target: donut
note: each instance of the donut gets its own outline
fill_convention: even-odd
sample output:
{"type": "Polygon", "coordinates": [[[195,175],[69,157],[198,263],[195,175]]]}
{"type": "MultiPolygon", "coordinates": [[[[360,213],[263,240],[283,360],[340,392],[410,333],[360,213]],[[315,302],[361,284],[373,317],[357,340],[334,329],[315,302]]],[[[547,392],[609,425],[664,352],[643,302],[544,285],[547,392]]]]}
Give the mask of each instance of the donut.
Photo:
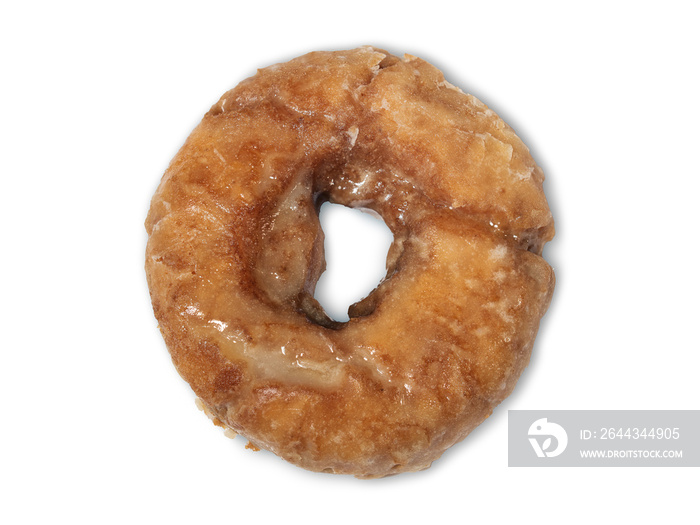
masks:
{"type": "Polygon", "coordinates": [[[261,70],[222,96],[191,134],[168,167],[153,198],[147,218],[146,272],[154,313],[174,365],[218,425],[249,440],[250,447],[267,450],[307,470],[374,478],[428,468],[444,451],[467,436],[509,395],[529,360],[540,320],[548,308],[554,287],[554,272],[541,255],[544,244],[554,236],[553,219],[542,189],[544,175],[514,131],[480,101],[447,82],[437,68],[415,56],[398,57],[373,47],[312,53],[261,70]],[[380,215],[395,237],[387,255],[385,279],[366,297],[349,308],[349,322],[333,321],[314,298],[315,285],[324,268],[323,234],[317,214],[324,201],[373,211],[380,215]]]}

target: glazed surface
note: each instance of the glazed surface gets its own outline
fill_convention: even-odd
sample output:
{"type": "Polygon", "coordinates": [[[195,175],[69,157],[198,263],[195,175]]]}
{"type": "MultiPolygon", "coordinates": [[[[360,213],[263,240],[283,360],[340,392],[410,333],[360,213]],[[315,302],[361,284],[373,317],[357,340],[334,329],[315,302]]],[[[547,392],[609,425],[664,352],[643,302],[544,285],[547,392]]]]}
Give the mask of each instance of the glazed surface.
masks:
{"type": "Polygon", "coordinates": [[[307,469],[372,477],[423,469],[482,422],[510,392],[528,361],[539,323],[548,306],[554,285],[554,273],[541,256],[542,247],[554,234],[552,217],[542,190],[543,174],[513,130],[477,99],[448,84],[436,68],[414,56],[401,59],[369,46],[349,51],[312,53],[262,70],[227,93],[210,110],[169,166],[153,199],[146,226],[149,235],[146,269],[155,314],[176,368],[216,418],[257,445],[307,469]],[[324,268],[323,241],[317,210],[324,201],[376,210],[395,235],[387,260],[387,277],[368,297],[351,307],[349,323],[332,322],[313,298],[315,284],[324,268]]]}

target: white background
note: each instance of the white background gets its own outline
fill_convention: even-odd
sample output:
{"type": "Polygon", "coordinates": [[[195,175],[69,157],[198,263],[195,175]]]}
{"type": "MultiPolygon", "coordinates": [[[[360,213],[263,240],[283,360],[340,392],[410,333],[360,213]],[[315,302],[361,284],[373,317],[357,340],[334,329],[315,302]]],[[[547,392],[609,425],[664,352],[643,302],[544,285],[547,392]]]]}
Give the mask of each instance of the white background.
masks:
{"type": "Polygon", "coordinates": [[[670,523],[697,519],[698,468],[520,469],[507,468],[507,411],[511,409],[699,409],[698,277],[699,105],[697,9],[692,2],[548,2],[211,2],[66,2],[4,2],[0,12],[0,118],[2,254],[0,388],[0,521],[4,523],[226,523],[390,521],[406,523],[531,521],[670,523]],[[150,199],[168,163],[196,123],[222,93],[261,67],[314,50],[351,48],[366,43],[419,56],[441,68],[449,81],[482,99],[516,129],[546,173],[545,187],[557,224],[557,238],[544,250],[559,279],[551,307],[544,319],[531,363],[511,397],[478,429],[425,472],[372,481],[306,472],[267,453],[244,450],[245,439],[228,440],[194,406],[194,395],[175,372],[153,318],[143,273],[144,221],[150,199]]]}

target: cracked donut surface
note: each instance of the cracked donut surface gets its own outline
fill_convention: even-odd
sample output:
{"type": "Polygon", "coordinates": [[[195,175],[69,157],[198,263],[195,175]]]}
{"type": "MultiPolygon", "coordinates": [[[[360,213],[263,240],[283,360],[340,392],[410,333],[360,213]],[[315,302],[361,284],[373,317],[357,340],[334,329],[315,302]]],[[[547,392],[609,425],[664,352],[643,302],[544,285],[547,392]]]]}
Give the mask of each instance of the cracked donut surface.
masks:
{"type": "Polygon", "coordinates": [[[512,390],[529,359],[538,326],[549,304],[554,285],[554,273],[541,256],[543,245],[555,235],[552,217],[542,189],[543,174],[513,130],[481,102],[448,83],[437,68],[413,56],[399,58],[371,46],[347,51],[313,53],[263,69],[224,95],[205,116],[168,167],[152,201],[147,221],[146,271],[155,315],[176,368],[216,419],[257,446],[309,470],[351,474],[367,478],[423,469],[480,424],[512,390]],[[387,276],[369,296],[352,306],[348,323],[333,322],[313,298],[315,285],[324,268],[323,241],[317,210],[324,201],[373,210],[381,216],[395,236],[387,258],[387,276]]]}

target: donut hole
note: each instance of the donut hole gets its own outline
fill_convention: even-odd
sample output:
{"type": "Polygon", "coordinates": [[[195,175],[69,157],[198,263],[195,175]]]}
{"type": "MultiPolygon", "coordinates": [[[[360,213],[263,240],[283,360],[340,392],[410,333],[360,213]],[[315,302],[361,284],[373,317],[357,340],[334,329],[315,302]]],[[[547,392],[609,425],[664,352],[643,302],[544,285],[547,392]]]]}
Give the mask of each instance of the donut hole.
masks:
{"type": "Polygon", "coordinates": [[[350,319],[349,308],[372,292],[386,275],[386,264],[388,252],[393,240],[393,235],[382,219],[356,208],[351,208],[338,204],[326,202],[320,208],[319,217],[324,236],[324,246],[326,262],[326,269],[319,279],[315,291],[315,298],[331,318],[338,322],[346,322],[350,319]]]}

